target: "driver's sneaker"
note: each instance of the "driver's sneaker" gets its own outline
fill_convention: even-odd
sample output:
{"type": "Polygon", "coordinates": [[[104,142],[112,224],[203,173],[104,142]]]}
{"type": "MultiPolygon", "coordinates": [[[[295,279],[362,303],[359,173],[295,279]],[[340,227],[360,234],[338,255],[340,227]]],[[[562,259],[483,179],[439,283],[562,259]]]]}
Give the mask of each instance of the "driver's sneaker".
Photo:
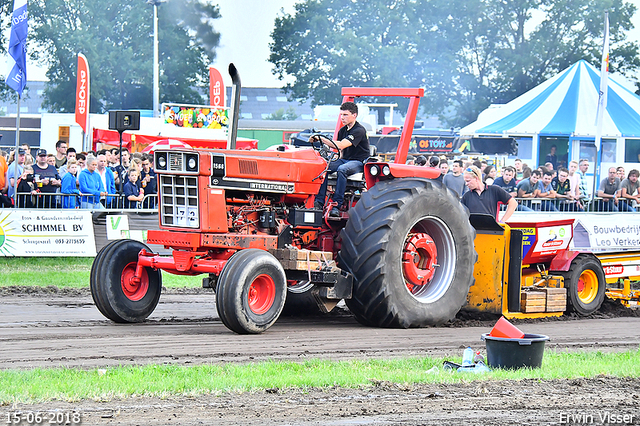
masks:
{"type": "Polygon", "coordinates": [[[319,210],[323,210],[324,208],[324,204],[319,201],[315,201],[314,204],[314,209],[319,210]]]}
{"type": "Polygon", "coordinates": [[[341,212],[340,211],[337,207],[332,207],[329,213],[329,216],[334,217],[339,217],[341,216],[341,212]]]}

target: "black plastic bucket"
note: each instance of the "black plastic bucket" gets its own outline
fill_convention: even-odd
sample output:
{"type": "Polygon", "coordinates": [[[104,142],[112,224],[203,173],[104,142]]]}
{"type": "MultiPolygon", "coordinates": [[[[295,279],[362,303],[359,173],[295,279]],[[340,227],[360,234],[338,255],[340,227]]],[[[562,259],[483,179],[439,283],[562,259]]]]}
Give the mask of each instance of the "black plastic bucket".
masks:
{"type": "Polygon", "coordinates": [[[489,367],[506,369],[533,368],[537,368],[541,367],[544,350],[545,342],[549,340],[548,336],[536,334],[525,334],[523,338],[511,338],[493,337],[487,333],[482,335],[481,339],[485,341],[487,356],[487,360],[489,367]]]}

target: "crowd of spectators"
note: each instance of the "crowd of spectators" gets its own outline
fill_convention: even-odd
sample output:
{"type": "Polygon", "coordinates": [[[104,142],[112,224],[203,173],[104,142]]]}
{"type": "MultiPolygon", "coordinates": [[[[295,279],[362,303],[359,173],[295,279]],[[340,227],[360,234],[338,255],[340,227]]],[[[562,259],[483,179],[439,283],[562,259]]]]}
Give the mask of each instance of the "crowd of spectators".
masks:
{"type": "Polygon", "coordinates": [[[44,149],[37,149],[34,157],[29,146],[24,143],[17,151],[13,150],[9,152],[0,151],[0,207],[14,207],[14,187],[17,178],[17,208],[63,208],[68,209],[79,208],[96,209],[115,208],[155,208],[157,191],[157,177],[152,167],[153,161],[151,154],[131,153],[126,148],[122,148],[122,161],[120,161],[120,150],[116,148],[85,152],[78,152],[72,148],[68,148],[67,142],[61,140],[56,143],[55,153],[49,153],[44,149]]]}
{"type": "Polygon", "coordinates": [[[635,212],[640,198],[640,172],[634,168],[626,175],[623,167],[611,167],[606,177],[601,180],[593,200],[589,190],[589,179],[587,175],[589,160],[569,161],[568,168],[560,166],[556,169],[558,162],[554,146],[548,153],[545,165],[533,170],[519,159],[515,160],[513,165],[503,167],[499,170],[493,165],[481,160],[465,159],[448,160],[446,156],[433,156],[427,160],[424,156],[409,159],[408,164],[427,165],[440,168],[441,174],[437,179],[461,198],[468,190],[462,173],[472,165],[482,172],[482,180],[485,185],[495,185],[502,188],[518,201],[517,211],[563,211],[574,212],[588,210],[610,212],[635,212]]]}

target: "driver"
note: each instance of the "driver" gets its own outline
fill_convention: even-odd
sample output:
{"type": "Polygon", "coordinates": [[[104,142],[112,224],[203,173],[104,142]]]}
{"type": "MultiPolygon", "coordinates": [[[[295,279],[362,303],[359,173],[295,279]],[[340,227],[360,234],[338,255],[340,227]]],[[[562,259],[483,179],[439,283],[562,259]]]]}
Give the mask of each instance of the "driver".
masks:
{"type": "MultiPolygon", "coordinates": [[[[331,148],[338,148],[341,152],[341,157],[329,163],[327,173],[337,171],[337,181],[335,191],[332,198],[336,205],[330,211],[329,216],[340,216],[339,208],[343,205],[346,186],[347,176],[364,171],[364,162],[369,156],[369,143],[365,128],[356,121],[358,112],[357,104],[351,102],[344,102],[340,108],[340,120],[344,126],[338,131],[336,142],[313,135],[312,140],[319,140],[331,148]]],[[[328,179],[325,178],[315,199],[314,205],[315,209],[323,209],[325,200],[328,179]]]]}

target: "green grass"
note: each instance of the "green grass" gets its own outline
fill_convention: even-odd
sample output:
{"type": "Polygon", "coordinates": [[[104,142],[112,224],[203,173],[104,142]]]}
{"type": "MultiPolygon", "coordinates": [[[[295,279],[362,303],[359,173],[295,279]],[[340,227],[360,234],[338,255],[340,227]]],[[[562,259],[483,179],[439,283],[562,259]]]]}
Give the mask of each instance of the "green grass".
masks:
{"type": "Polygon", "coordinates": [[[542,368],[511,371],[496,370],[485,374],[474,374],[443,371],[441,367],[443,359],[427,358],[418,358],[383,360],[345,361],[338,362],[317,360],[302,362],[264,362],[245,365],[232,364],[196,366],[192,367],[159,365],[86,370],[61,368],[18,371],[12,370],[0,371],[0,404],[43,402],[52,400],[75,401],[86,399],[100,400],[133,396],[166,397],[172,395],[192,396],[233,391],[248,391],[275,388],[283,389],[339,386],[344,387],[357,387],[381,381],[403,384],[428,383],[452,383],[484,380],[565,379],[603,375],[622,377],[640,377],[640,350],[615,353],[588,352],[578,353],[566,353],[546,351],[542,368]],[[438,372],[428,371],[434,366],[438,367],[438,372]]]}
{"type": "MultiPolygon", "coordinates": [[[[16,257],[0,257],[0,286],[55,286],[59,288],[89,288],[89,277],[93,258],[55,257],[50,258],[16,257]]],[[[202,282],[201,277],[178,276],[163,272],[163,287],[200,287],[202,282]]]]}

